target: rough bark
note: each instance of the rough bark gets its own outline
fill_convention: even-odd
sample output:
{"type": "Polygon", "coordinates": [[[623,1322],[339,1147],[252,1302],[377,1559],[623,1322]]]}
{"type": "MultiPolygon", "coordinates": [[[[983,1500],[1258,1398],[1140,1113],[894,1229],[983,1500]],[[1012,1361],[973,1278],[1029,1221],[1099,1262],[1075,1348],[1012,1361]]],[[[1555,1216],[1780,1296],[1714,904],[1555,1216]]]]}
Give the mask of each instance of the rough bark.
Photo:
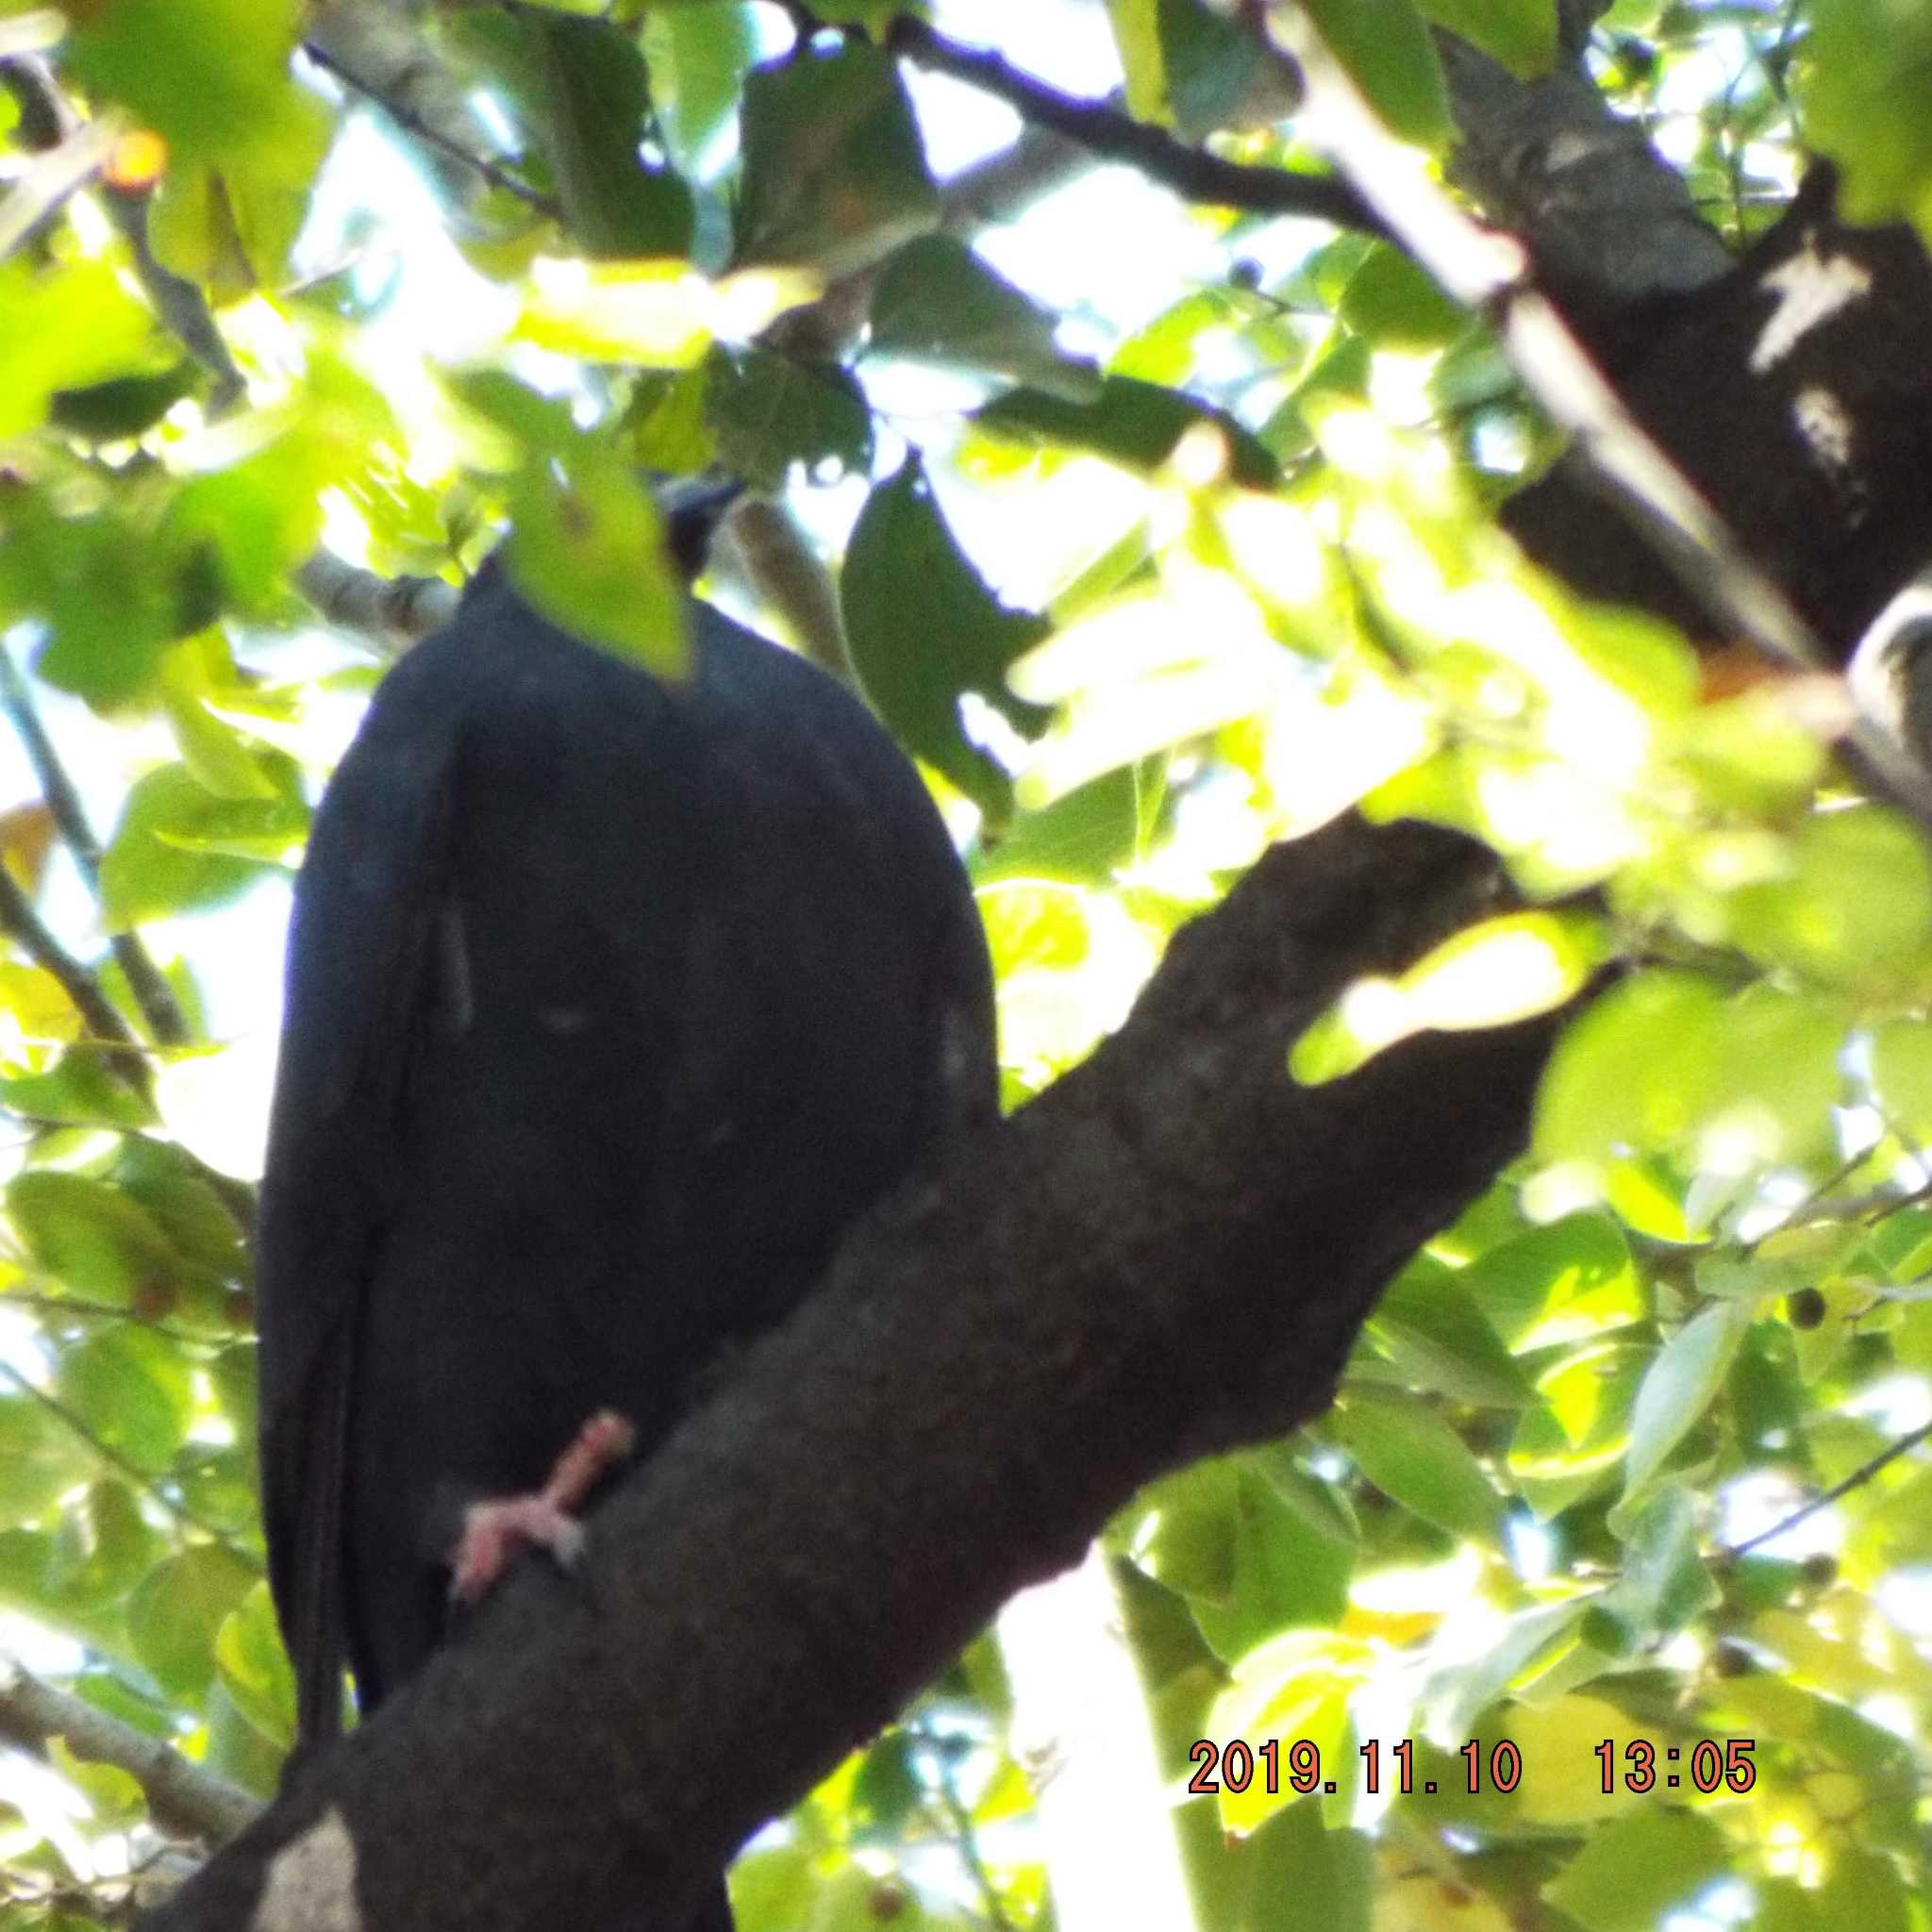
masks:
{"type": "Polygon", "coordinates": [[[858,1230],[821,1291],[598,1514],[585,1564],[567,1579],[532,1562],[408,1693],[307,1774],[294,1792],[145,1923],[156,1932],[372,1926],[499,1932],[543,1924],[671,1925],[744,1836],[796,1797],[938,1671],[1015,1587],[1063,1567],[1143,1480],[1200,1452],[1274,1433],[1324,1407],[1349,1344],[1389,1274],[1518,1148],[1556,1020],[1403,1042],[1342,1082],[1303,1089],[1284,1070],[1290,1042],[1356,976],[1392,970],[1496,901],[1494,858],[1457,836],[1411,824],[1375,830],[1352,818],[1265,856],[1219,909],[1183,931],[1126,1024],[1084,1065],[858,1230]]]}

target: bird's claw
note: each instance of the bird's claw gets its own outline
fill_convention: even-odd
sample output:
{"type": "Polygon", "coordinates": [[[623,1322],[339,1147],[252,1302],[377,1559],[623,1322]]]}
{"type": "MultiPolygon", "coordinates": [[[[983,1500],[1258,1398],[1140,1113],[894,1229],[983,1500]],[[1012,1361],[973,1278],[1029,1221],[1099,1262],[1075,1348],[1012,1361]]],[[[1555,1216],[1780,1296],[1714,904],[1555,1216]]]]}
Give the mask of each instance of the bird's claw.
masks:
{"type": "Polygon", "coordinates": [[[450,1561],[452,1601],[467,1604],[478,1601],[496,1586],[517,1551],[528,1547],[545,1548],[559,1567],[569,1572],[580,1558],[588,1536],[575,1513],[615,1464],[628,1457],[635,1444],[635,1429],[626,1418],[608,1408],[591,1415],[558,1460],[541,1491],[476,1502],[465,1510],[462,1529],[450,1561]]]}

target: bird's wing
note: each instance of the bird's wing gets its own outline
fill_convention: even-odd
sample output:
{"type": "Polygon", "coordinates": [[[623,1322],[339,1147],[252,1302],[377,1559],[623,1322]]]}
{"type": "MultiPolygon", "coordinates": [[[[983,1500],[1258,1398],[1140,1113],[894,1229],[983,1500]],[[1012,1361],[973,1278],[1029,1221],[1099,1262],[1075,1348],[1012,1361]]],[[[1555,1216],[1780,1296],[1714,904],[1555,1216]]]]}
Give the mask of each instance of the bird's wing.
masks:
{"type": "Polygon", "coordinates": [[[458,741],[452,693],[411,657],[388,688],[341,768],[318,814],[295,897],[281,1052],[271,1124],[258,1246],[262,1487],[273,1592],[298,1676],[299,1739],[322,1742],[340,1729],[344,1632],[341,1547],[345,1454],[361,1301],[391,1210],[410,1063],[442,972],[458,741]]]}

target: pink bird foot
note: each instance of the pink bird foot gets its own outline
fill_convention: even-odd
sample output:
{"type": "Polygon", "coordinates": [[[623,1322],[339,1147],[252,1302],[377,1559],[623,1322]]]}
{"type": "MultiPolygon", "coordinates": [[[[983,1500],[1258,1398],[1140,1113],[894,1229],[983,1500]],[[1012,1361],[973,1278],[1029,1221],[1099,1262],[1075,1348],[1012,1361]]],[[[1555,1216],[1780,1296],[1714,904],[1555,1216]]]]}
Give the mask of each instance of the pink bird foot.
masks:
{"type": "Polygon", "coordinates": [[[632,1454],[636,1429],[625,1416],[608,1409],[592,1414],[558,1458],[541,1491],[478,1502],[465,1509],[462,1530],[450,1557],[452,1599],[466,1604],[477,1602],[494,1588],[513,1558],[523,1548],[542,1547],[566,1571],[575,1565],[581,1553],[587,1533],[576,1513],[610,1469],[632,1454]]]}

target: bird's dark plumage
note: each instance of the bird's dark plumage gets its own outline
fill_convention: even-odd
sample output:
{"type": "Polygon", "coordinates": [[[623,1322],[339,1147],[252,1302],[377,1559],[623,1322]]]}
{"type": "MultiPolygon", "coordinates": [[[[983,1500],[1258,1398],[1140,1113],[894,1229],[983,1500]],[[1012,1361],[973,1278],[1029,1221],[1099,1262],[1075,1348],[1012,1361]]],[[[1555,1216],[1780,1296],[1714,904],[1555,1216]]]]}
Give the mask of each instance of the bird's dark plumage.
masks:
{"type": "Polygon", "coordinates": [[[691,605],[692,675],[668,686],[542,622],[492,569],[468,593],[454,623],[390,673],[322,805],[297,889],[259,1248],[263,1479],[274,1597],[298,1672],[305,1742],[334,1733],[346,1661],[365,1709],[414,1671],[444,1632],[448,1553],[467,1502],[537,1486],[587,1416],[607,1406],[630,1418],[647,1455],[728,1346],[779,1320],[822,1272],[843,1230],[957,1119],[991,1112],[991,991],[984,943],[962,871],[920,779],[870,714],[832,680],[698,603],[691,605]]]}

